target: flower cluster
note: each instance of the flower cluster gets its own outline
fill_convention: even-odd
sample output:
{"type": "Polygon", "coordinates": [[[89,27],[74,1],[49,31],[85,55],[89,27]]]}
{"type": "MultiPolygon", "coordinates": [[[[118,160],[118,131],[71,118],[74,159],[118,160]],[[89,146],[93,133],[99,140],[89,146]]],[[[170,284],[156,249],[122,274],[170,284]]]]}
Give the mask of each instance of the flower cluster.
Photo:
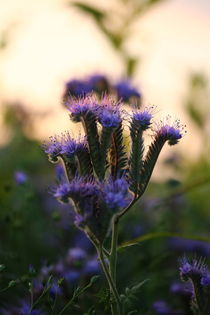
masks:
{"type": "MultiPolygon", "coordinates": [[[[44,147],[45,151],[52,162],[57,162],[58,158],[62,160],[67,178],[66,182],[62,177],[62,182],[54,191],[55,198],[65,203],[73,202],[75,213],[75,224],[85,231],[89,238],[93,239],[93,236],[103,242],[110,228],[109,227],[112,220],[112,216],[118,212],[122,211],[132,203],[137,200],[145,189],[147,185],[160,152],[164,143],[168,141],[169,144],[176,144],[182,135],[181,125],[177,122],[171,125],[169,123],[161,125],[158,129],[154,130],[155,136],[155,140],[149,148],[148,152],[144,157],[143,153],[144,149],[144,140],[143,135],[146,130],[151,128],[153,116],[152,107],[141,110],[136,110],[131,114],[122,108],[123,103],[116,99],[108,95],[97,97],[96,94],[92,95],[85,92],[83,97],[68,98],[66,104],[69,111],[71,120],[75,122],[81,122],[85,132],[85,138],[77,140],[73,139],[68,132],[60,137],[53,137],[44,147]],[[131,143],[131,153],[127,152],[124,143],[124,137],[123,130],[125,117],[131,116],[129,124],[131,143]]],[[[124,81],[122,84],[117,85],[118,97],[124,100],[133,95],[140,97],[140,94],[129,86],[128,81],[124,81]],[[120,90],[127,86],[126,92],[128,96],[120,95],[120,90]]],[[[95,77],[90,80],[93,85],[100,82],[104,82],[104,78],[95,77]]]]}

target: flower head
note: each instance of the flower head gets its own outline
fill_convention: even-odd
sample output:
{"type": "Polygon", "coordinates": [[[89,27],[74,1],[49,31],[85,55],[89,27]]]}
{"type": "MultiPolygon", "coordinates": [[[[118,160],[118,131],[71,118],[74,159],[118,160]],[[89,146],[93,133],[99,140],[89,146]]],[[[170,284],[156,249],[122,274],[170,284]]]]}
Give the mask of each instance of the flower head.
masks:
{"type": "Polygon", "coordinates": [[[118,99],[123,101],[124,102],[128,102],[131,97],[133,97],[140,98],[141,96],[137,89],[131,86],[131,84],[129,80],[122,80],[116,84],[115,87],[117,94],[118,99]]]}
{"type": "Polygon", "coordinates": [[[80,121],[82,116],[83,116],[89,112],[90,112],[94,113],[98,107],[98,103],[96,98],[92,95],[91,95],[78,99],[72,99],[70,100],[66,103],[67,107],[71,114],[71,119],[76,122],[80,121]]]}
{"type": "Polygon", "coordinates": [[[206,287],[206,286],[210,287],[210,274],[208,273],[207,273],[203,275],[200,282],[202,286],[206,287]]]}
{"type": "Polygon", "coordinates": [[[98,107],[97,114],[98,119],[102,126],[106,127],[107,128],[114,128],[118,126],[122,120],[121,117],[121,113],[120,109],[121,103],[117,102],[113,99],[111,97],[105,96],[101,99],[100,107],[98,107]]]}
{"type": "MultiPolygon", "coordinates": [[[[158,127],[156,131],[156,134],[167,141],[169,145],[173,145],[177,144],[182,137],[184,132],[185,126],[181,124],[179,120],[177,120],[172,124],[169,123],[169,122],[165,124],[161,121],[161,123],[158,127]]],[[[168,121],[170,117],[168,115],[167,119],[168,121]]]]}
{"type": "Polygon", "coordinates": [[[63,137],[62,145],[62,149],[61,153],[68,157],[69,158],[73,157],[76,153],[80,150],[80,151],[85,149],[86,144],[86,140],[84,139],[79,139],[79,141],[72,138],[69,134],[70,133],[66,133],[63,137]]]}
{"type": "Polygon", "coordinates": [[[66,83],[66,87],[64,95],[67,96],[76,97],[76,98],[84,96],[89,93],[90,93],[92,89],[91,90],[91,85],[87,82],[80,80],[75,79],[71,80],[66,83]]]}
{"type": "Polygon", "coordinates": [[[61,140],[57,139],[59,138],[55,136],[54,137],[50,137],[50,138],[49,142],[43,144],[43,146],[45,153],[47,153],[51,162],[56,162],[58,161],[58,157],[61,155],[62,149],[62,144],[61,140]]]}
{"type": "Polygon", "coordinates": [[[127,206],[131,200],[131,196],[128,189],[128,185],[127,181],[123,178],[119,178],[115,180],[110,179],[108,183],[104,185],[104,199],[107,206],[111,209],[117,209],[122,208],[127,206]]]}
{"type": "Polygon", "coordinates": [[[134,112],[133,117],[133,121],[143,130],[145,130],[149,128],[151,124],[152,114],[150,109],[146,110],[146,109],[143,111],[138,111],[134,112]]]}
{"type": "Polygon", "coordinates": [[[200,258],[200,260],[194,259],[191,261],[189,261],[185,256],[184,258],[180,260],[180,265],[179,272],[180,270],[180,275],[183,280],[187,280],[195,276],[200,278],[207,273],[207,268],[206,266],[200,258]]]}
{"type": "Polygon", "coordinates": [[[14,177],[16,184],[21,185],[25,184],[27,182],[28,178],[28,177],[25,172],[18,170],[20,171],[16,171],[14,174],[14,177]]]}

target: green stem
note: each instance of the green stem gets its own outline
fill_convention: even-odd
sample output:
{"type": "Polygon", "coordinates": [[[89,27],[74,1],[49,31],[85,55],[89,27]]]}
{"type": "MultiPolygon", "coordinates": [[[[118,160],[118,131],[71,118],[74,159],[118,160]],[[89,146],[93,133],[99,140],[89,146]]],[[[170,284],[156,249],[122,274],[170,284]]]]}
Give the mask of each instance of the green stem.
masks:
{"type": "Polygon", "coordinates": [[[98,254],[98,256],[103,270],[109,285],[111,291],[114,297],[116,303],[116,307],[112,307],[112,311],[113,315],[120,315],[122,314],[121,310],[121,306],[120,297],[117,290],[114,282],[111,275],[110,274],[105,261],[103,251],[102,245],[97,248],[98,254]]]}
{"type": "Polygon", "coordinates": [[[117,253],[118,235],[118,220],[115,219],[118,217],[114,216],[112,226],[112,239],[111,244],[110,261],[110,273],[114,282],[116,283],[116,271],[117,257],[117,253]]]}

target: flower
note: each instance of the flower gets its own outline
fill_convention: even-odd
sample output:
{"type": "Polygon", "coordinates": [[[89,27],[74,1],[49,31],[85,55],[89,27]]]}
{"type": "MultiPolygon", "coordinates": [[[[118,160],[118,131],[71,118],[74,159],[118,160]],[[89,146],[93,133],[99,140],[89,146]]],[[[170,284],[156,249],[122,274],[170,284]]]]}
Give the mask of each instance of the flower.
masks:
{"type": "Polygon", "coordinates": [[[150,111],[151,110],[146,110],[142,111],[138,111],[134,112],[133,117],[133,121],[143,130],[145,130],[149,128],[151,124],[152,115],[150,111]]]}
{"type": "Polygon", "coordinates": [[[180,267],[179,269],[181,278],[184,280],[187,280],[192,278],[195,276],[200,278],[207,273],[207,268],[206,266],[201,259],[199,260],[193,259],[190,263],[185,256],[184,258],[180,260],[180,267]]]}
{"type": "Polygon", "coordinates": [[[75,79],[68,81],[66,84],[65,90],[64,97],[72,96],[77,98],[83,96],[84,96],[89,93],[90,93],[92,89],[90,84],[87,82],[80,80],[75,79]]]}
{"type": "Polygon", "coordinates": [[[117,111],[112,110],[108,109],[104,109],[103,111],[102,109],[99,115],[99,121],[101,124],[103,126],[107,128],[114,128],[118,126],[120,124],[121,120],[120,113],[117,111]]]}
{"type": "Polygon", "coordinates": [[[83,116],[87,114],[88,112],[95,113],[95,112],[98,107],[98,103],[96,98],[92,95],[88,95],[88,96],[78,99],[72,99],[67,101],[66,105],[71,114],[71,119],[76,122],[79,122],[83,116]]]}
{"type": "Polygon", "coordinates": [[[162,120],[156,131],[156,135],[160,137],[166,141],[168,141],[169,146],[170,145],[174,145],[177,144],[182,137],[184,132],[185,126],[181,124],[179,120],[177,120],[172,124],[171,125],[169,121],[170,117],[168,116],[166,119],[166,125],[162,120]]]}
{"type": "Polygon", "coordinates": [[[21,185],[25,184],[27,182],[28,178],[28,177],[25,172],[18,170],[20,171],[16,171],[14,174],[14,177],[16,184],[21,185]]]}
{"type": "Polygon", "coordinates": [[[111,209],[117,209],[125,207],[129,204],[131,200],[131,196],[128,189],[128,185],[127,181],[123,178],[119,178],[115,180],[110,179],[108,183],[104,185],[104,199],[107,206],[111,209]]]}
{"type": "Polygon", "coordinates": [[[205,286],[210,286],[210,274],[208,273],[207,273],[203,275],[200,282],[202,286],[207,287],[205,286]]]}
{"type": "Polygon", "coordinates": [[[54,197],[58,199],[62,202],[67,203],[70,196],[71,188],[69,184],[67,183],[61,183],[56,189],[53,195],[54,195],[54,197]]]}
{"type": "Polygon", "coordinates": [[[49,142],[43,144],[43,147],[46,154],[47,152],[50,161],[52,162],[56,162],[58,161],[58,157],[61,156],[62,148],[62,143],[57,136],[53,136],[55,137],[50,137],[50,138],[49,142]]]}
{"type": "Polygon", "coordinates": [[[62,147],[61,154],[64,154],[66,157],[71,158],[79,151],[84,151],[86,147],[86,140],[84,139],[79,139],[79,141],[72,138],[69,134],[70,133],[65,133],[67,134],[63,135],[62,142],[62,147]]]}
{"type": "Polygon", "coordinates": [[[131,84],[129,80],[120,80],[115,86],[115,87],[117,94],[118,99],[124,101],[122,102],[127,102],[132,97],[140,98],[141,96],[139,92],[135,88],[131,86],[131,84]]]}

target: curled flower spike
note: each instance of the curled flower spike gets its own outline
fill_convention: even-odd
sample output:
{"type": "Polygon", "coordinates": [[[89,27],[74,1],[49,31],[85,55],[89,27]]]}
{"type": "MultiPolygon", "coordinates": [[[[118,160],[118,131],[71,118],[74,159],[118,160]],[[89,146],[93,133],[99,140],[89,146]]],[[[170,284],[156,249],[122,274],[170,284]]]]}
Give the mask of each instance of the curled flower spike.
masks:
{"type": "Polygon", "coordinates": [[[201,285],[205,287],[208,287],[206,286],[210,287],[210,274],[208,273],[204,275],[203,275],[201,279],[201,285]]]}
{"type": "MultiPolygon", "coordinates": [[[[183,134],[187,131],[183,130],[185,129],[185,126],[181,124],[179,120],[177,120],[172,124],[169,123],[171,122],[166,123],[165,125],[163,121],[161,121],[160,127],[159,125],[156,131],[155,129],[156,135],[167,141],[169,145],[174,145],[178,143],[179,141],[183,136],[183,134]]],[[[170,117],[168,115],[167,119],[168,121],[170,117]]]]}
{"type": "Polygon", "coordinates": [[[62,141],[56,136],[52,137],[50,137],[50,141],[43,144],[43,147],[46,154],[47,152],[50,161],[52,162],[56,162],[58,161],[58,157],[61,155],[62,149],[62,141]]]}
{"type": "Polygon", "coordinates": [[[96,98],[92,95],[91,95],[78,99],[76,99],[72,98],[72,99],[67,101],[66,105],[71,114],[71,116],[70,116],[73,121],[78,122],[80,121],[82,116],[84,116],[88,112],[92,112],[94,113],[98,107],[98,103],[96,98]]]}

